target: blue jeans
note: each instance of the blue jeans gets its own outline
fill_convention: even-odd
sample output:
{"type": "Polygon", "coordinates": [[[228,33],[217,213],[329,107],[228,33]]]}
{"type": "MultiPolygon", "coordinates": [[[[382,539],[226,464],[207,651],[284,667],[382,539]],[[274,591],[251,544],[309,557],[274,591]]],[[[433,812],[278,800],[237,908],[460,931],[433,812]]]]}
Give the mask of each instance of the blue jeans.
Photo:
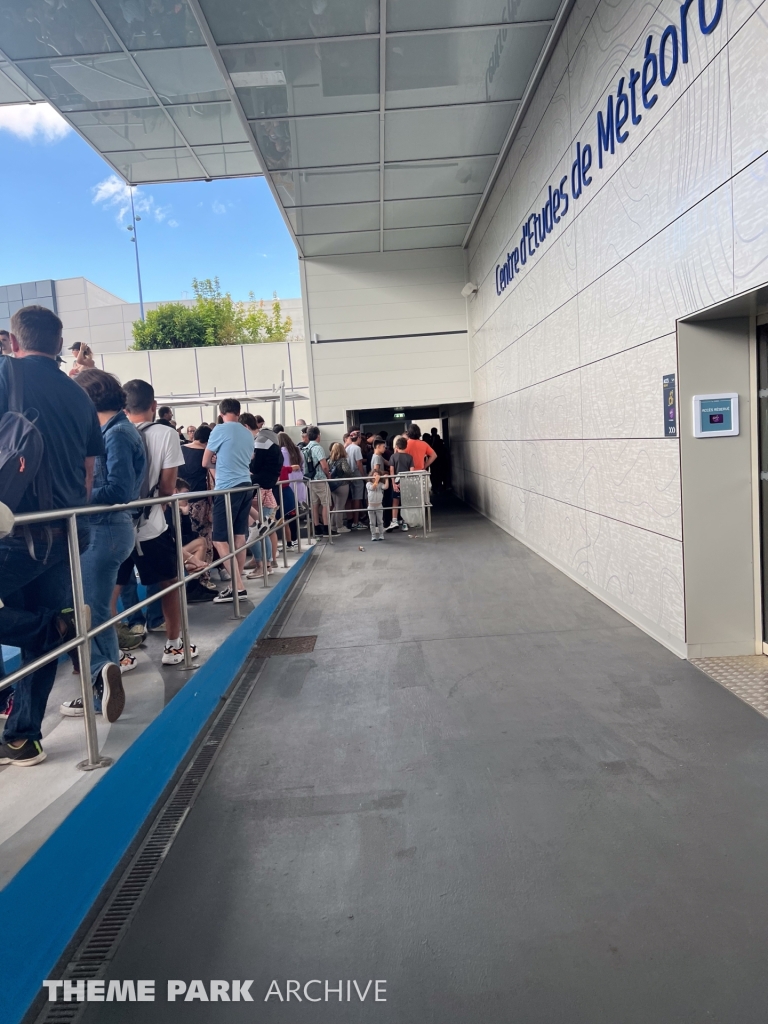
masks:
{"type": "MultiPolygon", "coordinates": [[[[31,661],[61,644],[58,621],[61,610],[72,603],[67,540],[65,530],[53,525],[53,542],[49,550],[44,532],[37,527],[32,530],[35,559],[30,556],[24,536],[10,536],[0,542],[0,597],[5,605],[0,610],[0,643],[21,647],[22,663],[31,661]]],[[[55,660],[15,684],[14,705],[3,734],[3,742],[42,739],[41,727],[48,699],[56,676],[57,664],[55,660]]],[[[80,539],[87,544],[87,532],[80,539]]]]}
{"type": "Polygon", "coordinates": [[[283,507],[285,518],[289,528],[291,540],[296,541],[296,499],[292,487],[286,485],[282,488],[275,486],[272,491],[278,506],[277,515],[280,515],[280,491],[283,490],[283,507]]]}
{"type": "MultiPolygon", "coordinates": [[[[0,690],[0,712],[5,710],[13,693],[14,687],[13,686],[0,690]]],[[[0,647],[0,682],[6,674],[2,652],[2,647],[0,647]]]]}
{"type": "MultiPolygon", "coordinates": [[[[124,620],[129,626],[142,625],[150,629],[163,623],[164,617],[160,600],[131,613],[124,620]]],[[[130,583],[123,586],[118,605],[120,609],[124,610],[141,600],[138,585],[135,578],[130,583]]],[[[162,587],[154,584],[146,587],[146,596],[151,596],[159,591],[162,587]]]]}
{"type": "MultiPolygon", "coordinates": [[[[81,558],[81,562],[85,599],[91,610],[92,626],[98,626],[111,617],[111,602],[119,567],[132,551],[135,543],[135,531],[130,515],[126,513],[115,513],[111,519],[92,522],[90,545],[81,558]]],[[[91,639],[91,677],[94,684],[99,680],[103,667],[110,662],[119,664],[120,657],[116,631],[113,626],[91,639]]]]}

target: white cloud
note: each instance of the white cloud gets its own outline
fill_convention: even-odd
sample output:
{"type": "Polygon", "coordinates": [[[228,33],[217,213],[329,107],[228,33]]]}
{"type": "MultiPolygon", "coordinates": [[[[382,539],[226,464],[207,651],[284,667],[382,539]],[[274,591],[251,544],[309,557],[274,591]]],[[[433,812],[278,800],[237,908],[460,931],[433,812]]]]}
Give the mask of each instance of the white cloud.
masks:
{"type": "Polygon", "coordinates": [[[221,215],[226,214],[227,210],[226,206],[218,200],[215,200],[212,205],[212,209],[214,214],[221,215]]]}
{"type": "Polygon", "coordinates": [[[70,132],[71,128],[58,112],[46,103],[0,106],[0,130],[8,131],[20,138],[30,141],[39,140],[48,143],[58,142],[70,132]]]}
{"type": "Polygon", "coordinates": [[[135,209],[137,213],[146,212],[146,200],[137,188],[129,186],[116,175],[112,174],[92,188],[93,198],[93,203],[116,211],[118,223],[122,224],[125,220],[129,219],[131,210],[131,194],[133,193],[135,209]]]}
{"type": "MultiPolygon", "coordinates": [[[[148,196],[137,187],[128,185],[116,175],[112,174],[92,188],[93,203],[116,211],[117,221],[121,225],[130,220],[131,208],[131,195],[133,193],[134,209],[137,216],[152,216],[159,223],[166,221],[172,209],[170,206],[159,206],[152,196],[148,196]]],[[[177,221],[168,221],[169,226],[178,226],[177,221]]]]}
{"type": "Polygon", "coordinates": [[[179,226],[179,223],[174,219],[170,219],[168,222],[168,226],[172,228],[175,228],[179,226]]]}

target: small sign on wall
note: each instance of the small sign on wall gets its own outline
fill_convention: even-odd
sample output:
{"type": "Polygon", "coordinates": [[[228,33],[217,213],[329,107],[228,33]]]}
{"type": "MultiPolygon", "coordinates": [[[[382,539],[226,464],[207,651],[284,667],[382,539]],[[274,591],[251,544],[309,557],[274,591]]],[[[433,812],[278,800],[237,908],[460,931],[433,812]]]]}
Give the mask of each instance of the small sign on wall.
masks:
{"type": "Polygon", "coordinates": [[[676,377],[675,373],[663,376],[664,421],[664,433],[665,437],[678,437],[677,420],[677,410],[676,377]]]}
{"type": "Polygon", "coordinates": [[[694,423],[694,436],[702,438],[724,436],[735,436],[739,434],[739,420],[738,393],[722,393],[720,394],[694,396],[693,401],[694,423]]]}

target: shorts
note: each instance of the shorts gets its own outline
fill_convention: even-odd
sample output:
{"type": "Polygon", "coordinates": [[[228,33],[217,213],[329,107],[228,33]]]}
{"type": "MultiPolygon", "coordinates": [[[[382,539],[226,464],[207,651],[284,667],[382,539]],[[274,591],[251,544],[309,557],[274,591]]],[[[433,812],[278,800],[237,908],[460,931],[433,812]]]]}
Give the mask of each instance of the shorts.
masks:
{"type": "Polygon", "coordinates": [[[355,477],[349,479],[350,488],[349,493],[349,498],[352,500],[363,500],[366,495],[366,481],[355,477]]]}
{"type": "MultiPolygon", "coordinates": [[[[231,501],[233,528],[233,536],[246,536],[248,532],[249,517],[253,495],[253,490],[230,494],[231,501]]],[[[228,542],[229,538],[227,526],[226,507],[226,502],[224,494],[215,494],[213,505],[213,517],[212,540],[216,542],[228,542]]]]}
{"type": "Polygon", "coordinates": [[[138,572],[141,583],[147,587],[176,579],[178,575],[177,551],[174,531],[169,527],[158,537],[141,542],[141,555],[136,547],[119,568],[116,581],[118,586],[124,586],[133,581],[134,567],[138,572]]]}
{"type": "Polygon", "coordinates": [[[310,506],[326,507],[330,507],[330,488],[327,481],[313,481],[309,486],[310,506]]]}

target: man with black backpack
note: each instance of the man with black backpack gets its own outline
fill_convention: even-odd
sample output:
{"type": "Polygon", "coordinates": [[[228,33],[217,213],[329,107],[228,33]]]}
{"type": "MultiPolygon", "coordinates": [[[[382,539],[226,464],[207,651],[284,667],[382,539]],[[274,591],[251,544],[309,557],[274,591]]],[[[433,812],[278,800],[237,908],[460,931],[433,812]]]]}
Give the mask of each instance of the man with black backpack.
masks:
{"type": "Polygon", "coordinates": [[[307,434],[308,442],[303,451],[306,468],[306,479],[309,495],[309,503],[312,510],[314,526],[317,534],[330,534],[329,515],[331,500],[328,482],[330,471],[325,450],[320,443],[321,432],[318,426],[310,425],[307,434]]]}
{"type": "MultiPolygon", "coordinates": [[[[145,444],[147,461],[140,497],[165,497],[175,493],[178,468],[184,464],[179,437],[173,425],[164,420],[156,419],[157,404],[152,385],[140,378],[126,382],[123,386],[126,396],[125,414],[138,430],[145,444]]],[[[117,584],[118,589],[132,581],[136,569],[143,585],[157,584],[162,590],[178,580],[175,534],[168,526],[161,503],[145,507],[136,520],[136,548],[118,571],[117,584]]],[[[161,663],[167,665],[180,664],[184,659],[183,639],[181,635],[181,609],[178,589],[160,598],[165,621],[166,641],[161,663]]],[[[196,646],[190,643],[190,654],[193,659],[199,655],[196,646]]]]}
{"type": "MultiPolygon", "coordinates": [[[[88,504],[95,457],[105,452],[96,410],[87,394],[59,370],[57,359],[62,347],[62,323],[52,311],[40,306],[27,306],[12,315],[10,336],[13,357],[0,360],[0,500],[16,514],[43,510],[72,508],[88,504]]],[[[47,526],[18,527],[0,542],[0,642],[22,647],[23,660],[29,662],[76,635],[72,608],[66,523],[56,521],[47,526]]],[[[41,726],[58,667],[55,660],[16,684],[13,706],[0,743],[0,763],[27,767],[46,759],[41,744],[41,726]]],[[[80,547],[87,547],[88,533],[87,519],[80,520],[80,547]]]]}

